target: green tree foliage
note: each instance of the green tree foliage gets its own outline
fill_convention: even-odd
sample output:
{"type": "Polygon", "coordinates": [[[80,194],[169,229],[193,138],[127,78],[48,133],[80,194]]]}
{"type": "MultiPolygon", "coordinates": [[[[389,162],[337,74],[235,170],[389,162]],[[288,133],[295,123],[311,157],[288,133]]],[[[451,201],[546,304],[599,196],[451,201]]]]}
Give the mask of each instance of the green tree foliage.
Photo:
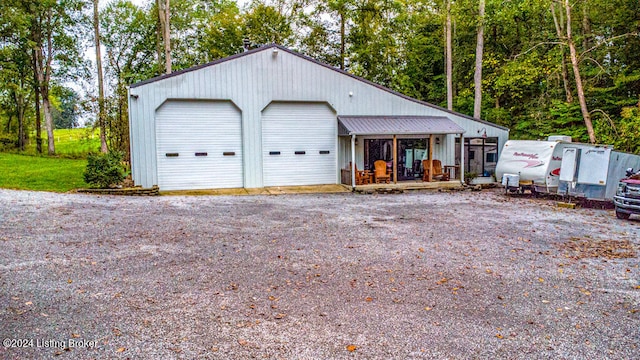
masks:
{"type": "Polygon", "coordinates": [[[73,89],[56,84],[52,86],[51,92],[53,107],[52,112],[54,123],[56,129],[70,129],[78,126],[79,106],[79,96],[73,89]]]}
{"type": "Polygon", "coordinates": [[[261,45],[275,43],[287,46],[293,45],[293,31],[290,22],[285,15],[279,12],[274,6],[270,6],[259,2],[254,2],[250,7],[248,11],[243,18],[243,34],[253,45],[261,45]]]}
{"type": "MultiPolygon", "coordinates": [[[[243,39],[249,39],[253,47],[271,43],[281,44],[337,67],[416,98],[446,106],[444,44],[445,0],[254,0],[240,9],[234,0],[171,0],[171,53],[173,69],[178,70],[205,63],[243,51],[243,39]]],[[[510,1],[486,0],[484,40],[482,118],[511,128],[511,138],[539,139],[554,134],[567,134],[582,142],[588,140],[576,93],[576,80],[569,61],[566,35],[566,14],[559,0],[526,0],[510,1]]],[[[637,0],[579,0],[571,2],[572,34],[587,105],[599,142],[613,144],[623,150],[639,151],[637,128],[640,94],[640,33],[637,0]]],[[[79,44],[93,37],[82,11],[84,0],[4,0],[0,4],[0,129],[18,139],[17,113],[23,100],[25,134],[34,127],[33,53],[34,44],[44,44],[43,53],[48,54],[47,34],[51,34],[52,82],[62,84],[74,77],[88,79],[79,51],[79,44]]],[[[107,79],[108,139],[111,148],[128,152],[128,85],[162,74],[164,62],[156,1],[148,1],[140,7],[129,0],[113,0],[103,5],[100,17],[107,79]]],[[[474,0],[451,1],[453,32],[453,82],[454,110],[473,115],[476,33],[478,26],[478,3],[474,0]]],[[[61,97],[56,94],[51,101],[62,106],[61,97]]]]}
{"type": "Polygon", "coordinates": [[[156,43],[155,12],[137,7],[129,1],[119,0],[108,4],[101,13],[101,41],[106,50],[105,55],[106,83],[111,90],[106,101],[107,115],[106,124],[108,148],[124,153],[126,158],[129,159],[129,128],[127,86],[133,83],[155,76],[159,75],[158,63],[154,60],[156,43]]]}
{"type": "Polygon", "coordinates": [[[206,22],[203,26],[203,38],[198,42],[199,52],[202,56],[202,62],[209,62],[235,54],[242,50],[243,33],[240,12],[235,2],[226,0],[220,2],[212,11],[208,12],[208,16],[206,22]]]}

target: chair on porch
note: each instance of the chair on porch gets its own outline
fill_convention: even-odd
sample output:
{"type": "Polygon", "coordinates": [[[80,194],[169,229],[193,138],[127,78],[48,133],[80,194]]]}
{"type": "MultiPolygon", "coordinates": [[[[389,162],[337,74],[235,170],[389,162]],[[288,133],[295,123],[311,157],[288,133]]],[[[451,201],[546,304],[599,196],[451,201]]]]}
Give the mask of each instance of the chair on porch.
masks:
{"type": "Polygon", "coordinates": [[[423,160],[423,168],[424,170],[423,181],[429,181],[429,174],[431,167],[431,163],[432,165],[433,172],[430,179],[435,180],[449,181],[449,174],[443,172],[442,164],[440,160],[435,159],[433,160],[423,160]]]}
{"type": "Polygon", "coordinates": [[[390,174],[387,170],[387,165],[386,161],[382,160],[378,160],[374,162],[374,172],[375,182],[378,183],[390,183],[390,174]]]}
{"type": "MultiPolygon", "coordinates": [[[[358,170],[357,165],[355,165],[355,177],[356,185],[364,185],[371,184],[373,181],[373,174],[368,170],[358,170]]],[[[351,168],[351,161],[349,164],[349,168],[351,168]]]]}

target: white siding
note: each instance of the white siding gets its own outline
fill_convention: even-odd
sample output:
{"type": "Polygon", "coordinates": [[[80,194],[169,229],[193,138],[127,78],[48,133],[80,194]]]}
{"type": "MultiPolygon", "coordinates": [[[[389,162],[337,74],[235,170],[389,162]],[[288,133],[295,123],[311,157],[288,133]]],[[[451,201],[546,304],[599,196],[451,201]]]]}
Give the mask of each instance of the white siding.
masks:
{"type": "MultiPolygon", "coordinates": [[[[150,186],[158,183],[157,174],[155,133],[156,129],[155,110],[169,98],[223,100],[231,100],[242,112],[242,139],[244,159],[244,187],[264,187],[263,177],[262,134],[261,111],[274,101],[326,102],[340,115],[421,115],[446,116],[466,130],[465,137],[478,136],[478,131],[485,128],[489,137],[498,137],[500,150],[508,138],[507,130],[407,98],[281,49],[274,55],[274,47],[269,47],[226,61],[217,63],[170,77],[132,87],[129,92],[134,96],[130,102],[131,138],[133,177],[137,185],[150,186]]],[[[452,164],[455,156],[453,136],[447,136],[433,151],[443,163],[452,164]]]]}

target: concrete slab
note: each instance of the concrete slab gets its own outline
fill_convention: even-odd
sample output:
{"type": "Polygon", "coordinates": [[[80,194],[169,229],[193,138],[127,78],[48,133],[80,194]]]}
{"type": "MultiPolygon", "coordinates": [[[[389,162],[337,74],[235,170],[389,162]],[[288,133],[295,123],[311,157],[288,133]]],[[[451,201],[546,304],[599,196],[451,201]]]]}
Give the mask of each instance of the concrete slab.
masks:
{"type": "Polygon", "coordinates": [[[375,184],[357,185],[355,191],[360,192],[374,191],[378,189],[399,190],[407,191],[408,190],[426,190],[449,189],[461,189],[463,186],[459,180],[454,180],[450,181],[439,181],[431,182],[413,181],[385,184],[375,184]]]}
{"type": "Polygon", "coordinates": [[[273,195],[286,194],[297,194],[320,193],[334,193],[351,192],[351,188],[347,186],[338,184],[330,184],[326,185],[299,186],[268,187],[264,189],[269,192],[268,193],[273,195]]]}
{"type": "Polygon", "coordinates": [[[351,188],[343,185],[335,184],[330,184],[328,185],[298,186],[270,187],[262,188],[241,188],[219,189],[185,190],[161,191],[159,195],[179,195],[183,196],[216,195],[239,196],[244,195],[269,195],[292,194],[329,193],[350,192],[351,188]]]}

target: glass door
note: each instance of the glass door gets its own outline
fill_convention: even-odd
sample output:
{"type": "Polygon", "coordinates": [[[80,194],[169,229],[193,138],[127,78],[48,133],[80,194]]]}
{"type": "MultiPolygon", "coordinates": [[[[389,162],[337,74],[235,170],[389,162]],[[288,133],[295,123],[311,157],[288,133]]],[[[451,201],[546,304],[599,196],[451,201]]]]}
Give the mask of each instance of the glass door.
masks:
{"type": "Polygon", "coordinates": [[[475,173],[479,177],[488,177],[494,175],[497,162],[498,144],[498,138],[465,138],[465,172],[475,173]]]}
{"type": "Polygon", "coordinates": [[[412,180],[421,179],[423,174],[422,160],[427,159],[428,157],[428,139],[397,139],[398,152],[398,180],[412,180]]]}

